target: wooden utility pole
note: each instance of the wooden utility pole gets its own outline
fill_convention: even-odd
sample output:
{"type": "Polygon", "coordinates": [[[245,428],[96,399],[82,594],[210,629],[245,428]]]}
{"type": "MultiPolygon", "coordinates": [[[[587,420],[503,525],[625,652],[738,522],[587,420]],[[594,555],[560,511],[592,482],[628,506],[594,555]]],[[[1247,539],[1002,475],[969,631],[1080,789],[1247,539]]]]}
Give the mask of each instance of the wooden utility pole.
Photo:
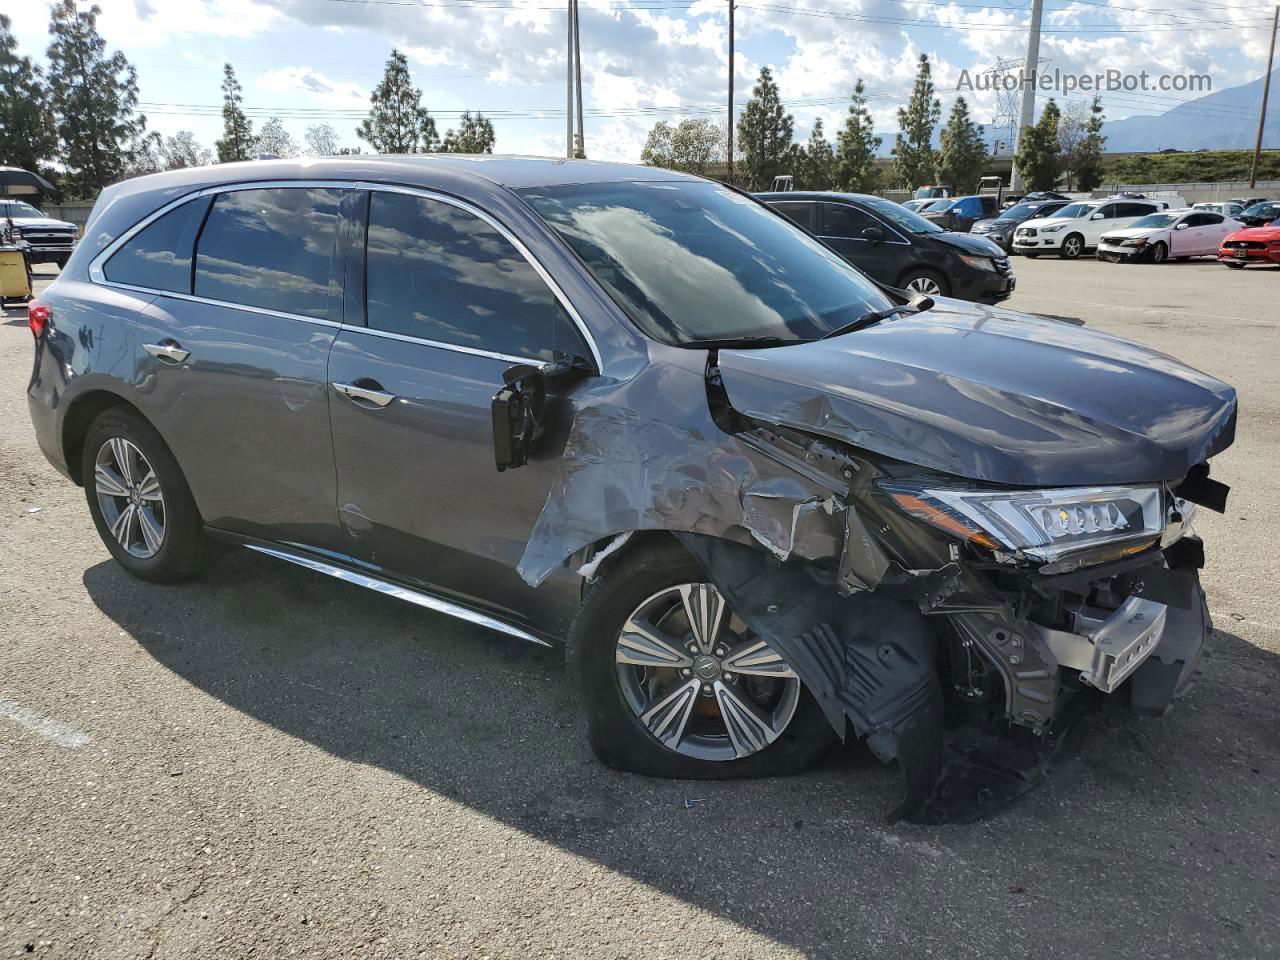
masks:
{"type": "Polygon", "coordinates": [[[580,41],[579,0],[572,0],[573,10],[573,34],[574,38],[573,51],[577,108],[577,136],[575,156],[586,157],[585,146],[583,108],[582,81],[580,41]]]}
{"type": "Polygon", "coordinates": [[[1267,69],[1265,75],[1258,130],[1251,170],[1250,182],[1249,186],[1251,190],[1255,188],[1256,184],[1264,133],[1269,94],[1269,87],[1273,67],[1277,30],[1277,26],[1280,22],[1280,6],[1276,6],[1273,16],[1273,25],[1267,69]]]}
{"type": "Polygon", "coordinates": [[[729,0],[728,29],[728,101],[727,124],[727,158],[728,180],[732,185],[734,173],[734,69],[735,64],[734,41],[734,0],[729,0]]]}

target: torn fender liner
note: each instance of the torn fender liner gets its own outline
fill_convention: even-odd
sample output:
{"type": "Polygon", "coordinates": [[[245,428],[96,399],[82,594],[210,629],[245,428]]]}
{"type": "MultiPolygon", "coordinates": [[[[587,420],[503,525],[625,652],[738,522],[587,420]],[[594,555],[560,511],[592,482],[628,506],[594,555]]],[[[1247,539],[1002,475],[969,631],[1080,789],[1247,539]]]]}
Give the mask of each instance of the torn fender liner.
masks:
{"type": "Polygon", "coordinates": [[[885,597],[864,593],[841,597],[833,582],[823,582],[810,564],[784,563],[754,547],[697,534],[677,534],[738,615],[784,657],[816,699],[835,729],[843,736],[847,721],[883,761],[897,759],[906,782],[904,798],[889,816],[892,820],[917,814],[937,788],[943,757],[943,695],[936,667],[936,643],[932,623],[907,604],[885,597]]]}

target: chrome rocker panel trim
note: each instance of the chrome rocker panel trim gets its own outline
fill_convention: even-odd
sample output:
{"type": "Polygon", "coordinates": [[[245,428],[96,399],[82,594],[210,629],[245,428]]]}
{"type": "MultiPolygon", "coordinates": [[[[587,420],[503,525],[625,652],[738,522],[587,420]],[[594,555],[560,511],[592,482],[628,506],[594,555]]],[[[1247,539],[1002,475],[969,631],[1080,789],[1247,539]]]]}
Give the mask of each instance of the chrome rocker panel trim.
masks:
{"type": "Polygon", "coordinates": [[[247,548],[347,582],[392,597],[523,640],[545,647],[551,647],[550,643],[501,620],[428,594],[366,574],[359,573],[309,556],[276,547],[245,542],[247,548]]]}

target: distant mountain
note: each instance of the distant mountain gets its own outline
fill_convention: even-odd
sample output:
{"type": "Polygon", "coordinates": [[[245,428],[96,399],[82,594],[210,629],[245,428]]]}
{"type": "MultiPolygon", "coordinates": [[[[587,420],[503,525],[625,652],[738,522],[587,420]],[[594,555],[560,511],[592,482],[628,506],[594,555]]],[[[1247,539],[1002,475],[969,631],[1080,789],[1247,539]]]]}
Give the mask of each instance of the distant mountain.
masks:
{"type": "MultiPolygon", "coordinates": [[[[1105,123],[1103,133],[1107,138],[1105,149],[1108,153],[1123,152],[1154,152],[1169,148],[1181,150],[1253,148],[1257,133],[1258,114],[1264,80],[1261,76],[1252,82],[1218,91],[1179,105],[1160,115],[1134,116],[1105,123]]],[[[1280,148],[1280,69],[1273,73],[1263,147],[1280,148]]]]}

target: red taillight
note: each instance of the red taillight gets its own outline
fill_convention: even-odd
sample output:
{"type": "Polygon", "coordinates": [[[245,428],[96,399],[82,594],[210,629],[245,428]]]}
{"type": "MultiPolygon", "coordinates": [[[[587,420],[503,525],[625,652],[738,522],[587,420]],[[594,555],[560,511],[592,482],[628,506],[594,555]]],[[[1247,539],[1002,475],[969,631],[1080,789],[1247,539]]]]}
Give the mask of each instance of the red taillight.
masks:
{"type": "Polygon", "coordinates": [[[37,299],[28,302],[28,324],[34,337],[39,338],[43,335],[51,319],[51,307],[46,303],[37,299]]]}

